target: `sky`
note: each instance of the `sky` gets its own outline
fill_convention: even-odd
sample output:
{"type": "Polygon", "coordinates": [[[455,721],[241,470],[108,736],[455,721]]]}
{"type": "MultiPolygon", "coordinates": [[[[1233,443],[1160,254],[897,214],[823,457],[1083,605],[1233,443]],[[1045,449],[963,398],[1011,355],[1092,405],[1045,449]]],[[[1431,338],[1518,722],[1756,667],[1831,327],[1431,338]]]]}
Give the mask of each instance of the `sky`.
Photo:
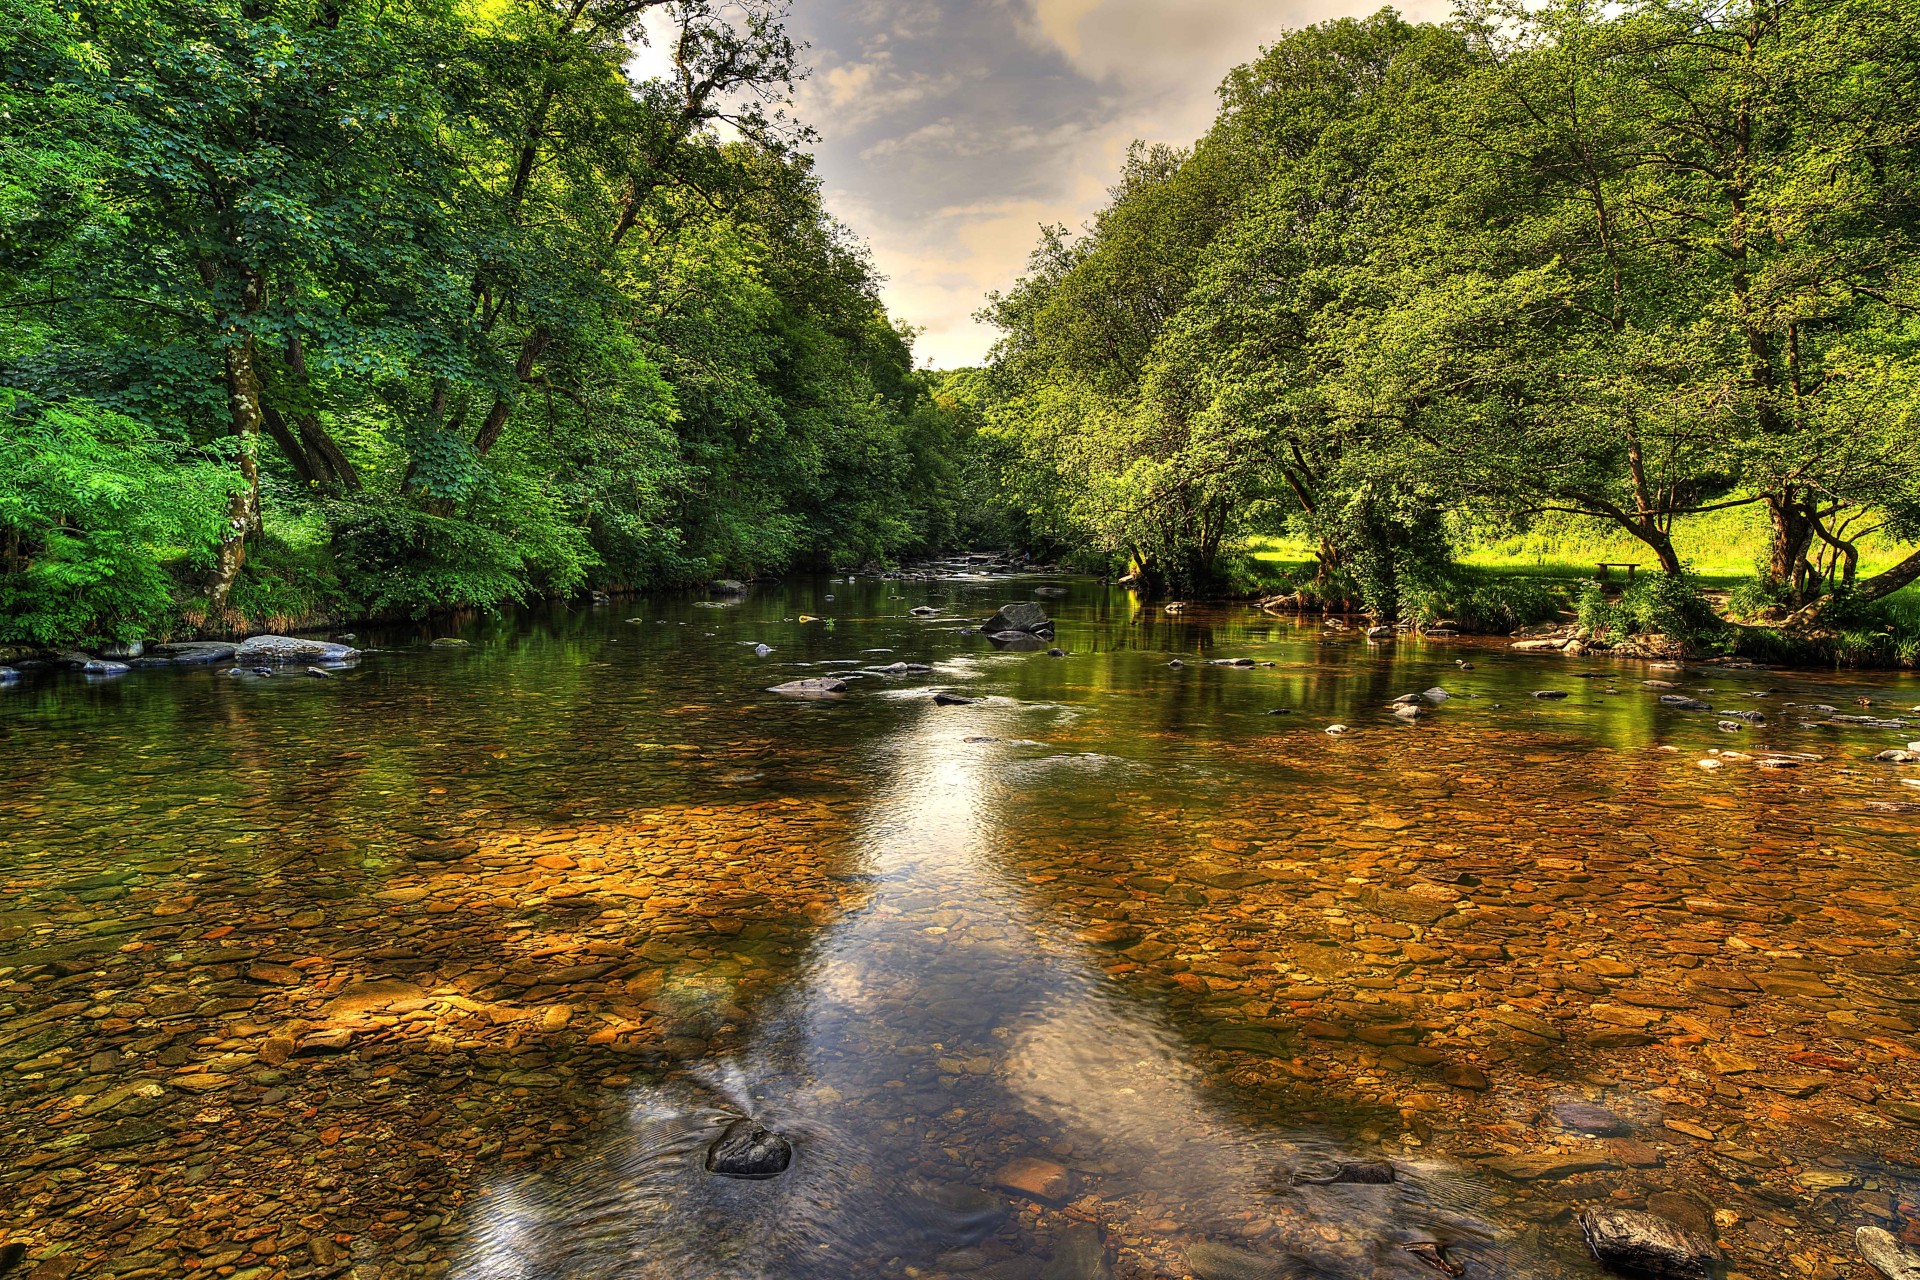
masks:
{"type": "MultiPolygon", "coordinates": [[[[1289,29],[1380,7],[1357,0],[794,0],[788,30],[808,43],[811,73],[797,92],[798,115],[820,133],[816,151],[828,208],[871,246],[891,314],[925,331],[915,345],[921,362],[948,369],[981,362],[995,333],[971,319],[989,291],[1007,287],[1019,274],[1044,222],[1078,227],[1103,203],[1132,139],[1188,145],[1207,129],[1223,74],[1289,29]]],[[[1451,10],[1447,0],[1412,0],[1397,6],[1410,18],[1440,20],[1451,10]]]]}

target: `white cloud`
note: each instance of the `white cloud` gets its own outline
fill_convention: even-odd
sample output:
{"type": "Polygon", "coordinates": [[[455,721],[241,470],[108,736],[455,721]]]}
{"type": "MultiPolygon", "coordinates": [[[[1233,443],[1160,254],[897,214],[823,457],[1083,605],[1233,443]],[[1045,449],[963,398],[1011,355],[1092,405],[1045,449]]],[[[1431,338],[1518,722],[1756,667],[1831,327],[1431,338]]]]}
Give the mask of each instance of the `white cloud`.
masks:
{"type": "MultiPolygon", "coordinates": [[[[815,73],[799,95],[800,113],[821,132],[818,160],[830,208],[871,245],[889,307],[901,319],[924,329],[918,353],[942,368],[979,362],[995,334],[971,318],[990,290],[1005,288],[1021,272],[1042,223],[1081,224],[1101,205],[1133,138],[1187,145],[1205,131],[1215,109],[1215,90],[1224,73],[1288,30],[1332,17],[1372,13],[1374,0],[812,0],[796,7],[791,24],[811,45],[815,73]]],[[[1413,0],[1402,8],[1411,18],[1445,18],[1450,0],[1413,0]]]]}

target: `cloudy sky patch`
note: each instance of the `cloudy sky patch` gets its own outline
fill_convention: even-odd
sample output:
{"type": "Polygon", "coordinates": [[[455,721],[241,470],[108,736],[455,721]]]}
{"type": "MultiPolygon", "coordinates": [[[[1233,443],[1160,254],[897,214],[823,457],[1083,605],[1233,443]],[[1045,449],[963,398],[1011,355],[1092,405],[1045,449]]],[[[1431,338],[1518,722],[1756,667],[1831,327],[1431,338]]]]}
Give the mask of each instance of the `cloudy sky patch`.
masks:
{"type": "MultiPolygon", "coordinates": [[[[994,334],[971,319],[987,292],[1012,283],[1045,221],[1078,227],[1101,203],[1133,138],[1186,145],[1204,132],[1216,106],[1215,89],[1225,72],[1289,29],[1378,7],[1339,0],[796,0],[789,28],[808,43],[812,74],[799,92],[800,115],[821,134],[817,152],[830,208],[872,246],[893,314],[925,331],[917,347],[922,359],[944,369],[980,362],[994,334]]],[[[1445,18],[1446,0],[1423,0],[1402,7],[1411,18],[1445,18]]]]}

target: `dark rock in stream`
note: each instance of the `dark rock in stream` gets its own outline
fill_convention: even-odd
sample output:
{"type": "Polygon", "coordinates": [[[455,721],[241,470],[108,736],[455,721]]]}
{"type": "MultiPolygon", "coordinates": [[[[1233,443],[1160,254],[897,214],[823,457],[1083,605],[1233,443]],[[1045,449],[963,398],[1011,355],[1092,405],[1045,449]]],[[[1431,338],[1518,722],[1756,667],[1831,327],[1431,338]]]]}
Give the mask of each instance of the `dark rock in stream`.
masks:
{"type": "Polygon", "coordinates": [[[191,641],[154,646],[152,651],[155,656],[166,659],[177,665],[207,665],[232,659],[238,647],[231,643],[211,641],[191,641]]]}
{"type": "Polygon", "coordinates": [[[736,1179],[761,1180],[777,1176],[788,1169],[792,1160],[792,1148],[787,1140],[750,1119],[743,1118],[733,1121],[709,1149],[705,1167],[710,1173],[736,1179]]]}
{"type": "Polygon", "coordinates": [[[1329,1173],[1313,1176],[1295,1175],[1294,1182],[1303,1185],[1328,1185],[1343,1184],[1376,1185],[1390,1184],[1396,1181],[1396,1173],[1393,1164],[1387,1161],[1362,1161],[1358,1162],[1338,1162],[1329,1173]]]}
{"type": "Polygon", "coordinates": [[[1669,694],[1661,696],[1659,700],[1662,705],[1678,710],[1699,711],[1712,711],[1710,704],[1700,700],[1683,695],[1669,694]]]}
{"type": "Polygon", "coordinates": [[[127,663],[109,659],[95,658],[87,661],[80,669],[83,674],[90,676],[116,676],[128,674],[132,669],[127,663]]]}
{"type": "Polygon", "coordinates": [[[941,706],[958,706],[971,705],[978,700],[942,691],[936,691],[933,695],[932,699],[935,704],[941,706]]]}
{"type": "Polygon", "coordinates": [[[992,617],[982,624],[982,630],[990,635],[1011,632],[1034,633],[1050,633],[1054,627],[1043,607],[1036,603],[1028,601],[1003,604],[992,617]]]}
{"type": "Polygon", "coordinates": [[[1652,1277],[1656,1280],[1708,1280],[1720,1259],[1717,1248],[1703,1235],[1664,1218],[1640,1211],[1594,1207],[1581,1213],[1579,1223],[1595,1258],[1608,1268],[1633,1276],[1652,1277]]]}
{"type": "Polygon", "coordinates": [[[1063,658],[1068,656],[1066,650],[1056,647],[1047,649],[1047,656],[1057,658],[1063,658]]]}
{"type": "Polygon", "coordinates": [[[1569,696],[1566,691],[1554,690],[1541,690],[1533,692],[1531,696],[1537,699],[1556,700],[1564,699],[1569,696]]]}
{"type": "Polygon", "coordinates": [[[10,684],[18,681],[21,677],[18,670],[10,666],[0,666],[0,685],[10,684]]]}
{"type": "Polygon", "coordinates": [[[1582,1101],[1563,1101],[1554,1104],[1550,1109],[1554,1119],[1565,1127],[1588,1135],[1612,1137],[1627,1136],[1632,1132],[1632,1126],[1624,1119],[1603,1107],[1582,1101]]]}
{"type": "Polygon", "coordinates": [[[1082,1223],[1067,1227],[1060,1235],[1052,1258],[1039,1274],[1039,1280],[1111,1280],[1112,1272],[1100,1232],[1096,1226],[1082,1223]]]}

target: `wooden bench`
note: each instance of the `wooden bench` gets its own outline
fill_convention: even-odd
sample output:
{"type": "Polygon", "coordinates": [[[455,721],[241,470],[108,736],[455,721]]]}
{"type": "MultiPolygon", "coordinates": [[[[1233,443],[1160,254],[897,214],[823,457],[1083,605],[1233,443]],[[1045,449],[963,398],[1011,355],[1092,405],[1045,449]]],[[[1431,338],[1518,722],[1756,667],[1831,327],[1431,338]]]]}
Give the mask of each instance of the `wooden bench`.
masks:
{"type": "Polygon", "coordinates": [[[1622,568],[1626,570],[1626,576],[1629,583],[1634,579],[1635,573],[1641,562],[1599,562],[1598,567],[1597,579],[1604,582],[1610,579],[1609,570],[1613,568],[1622,568]]]}

